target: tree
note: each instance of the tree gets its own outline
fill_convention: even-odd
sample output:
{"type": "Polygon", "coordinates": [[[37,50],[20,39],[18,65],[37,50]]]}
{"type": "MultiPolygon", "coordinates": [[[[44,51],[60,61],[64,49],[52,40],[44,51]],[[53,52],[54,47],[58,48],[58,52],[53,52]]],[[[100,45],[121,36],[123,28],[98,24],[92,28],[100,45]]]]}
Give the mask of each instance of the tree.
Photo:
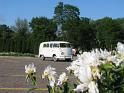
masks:
{"type": "Polygon", "coordinates": [[[73,20],[79,20],[79,14],[80,16],[79,8],[76,7],[72,5],[66,4],[64,6],[64,13],[63,11],[64,15],[64,21],[73,20]]]}
{"type": "Polygon", "coordinates": [[[120,28],[119,32],[118,30],[118,34],[117,38],[119,42],[124,42],[123,38],[124,40],[124,18],[119,18],[114,20],[119,24],[120,28]]]}
{"type": "Polygon", "coordinates": [[[10,29],[7,25],[3,24],[4,25],[0,25],[0,51],[2,52],[6,52],[11,51],[13,46],[12,43],[12,37],[14,32],[11,30],[10,29]]]}
{"type": "Polygon", "coordinates": [[[120,27],[117,21],[116,21],[109,17],[105,17],[105,18],[97,20],[96,23],[96,31],[97,29],[96,37],[99,43],[99,45],[103,48],[105,48],[109,49],[109,50],[114,48],[118,41],[117,42],[117,37],[119,30],[120,32],[120,27]]]}
{"type": "Polygon", "coordinates": [[[63,2],[59,2],[57,6],[55,7],[54,14],[55,14],[54,18],[57,23],[62,23],[68,20],[72,20],[79,19],[80,11],[79,13],[79,8],[76,7],[72,5],[67,4],[63,4],[63,2]]]}
{"type": "Polygon", "coordinates": [[[13,37],[14,41],[15,45],[14,43],[15,47],[14,45],[15,49],[15,52],[20,52],[24,53],[25,52],[30,52],[28,50],[28,46],[27,48],[28,44],[27,41],[29,32],[29,28],[28,21],[26,19],[22,19],[18,18],[15,23],[15,27],[14,25],[13,29],[15,32],[14,36],[13,37]]]}
{"type": "Polygon", "coordinates": [[[54,20],[57,22],[55,23],[62,24],[63,22],[63,13],[64,9],[63,6],[64,8],[63,2],[59,2],[57,6],[56,6],[54,10],[54,15],[55,13],[54,20]]]}
{"type": "Polygon", "coordinates": [[[78,30],[79,22],[74,20],[69,20],[71,21],[67,21],[63,26],[63,37],[62,35],[61,40],[69,41],[69,42],[73,44],[74,47],[77,47],[78,45],[78,38],[77,38],[79,34],[78,35],[78,30]]]}
{"type": "MultiPolygon", "coordinates": [[[[63,34],[66,33],[64,32],[68,30],[64,29],[64,26],[68,24],[69,21],[74,21],[75,23],[75,19],[77,21],[78,20],[79,22],[80,17],[79,19],[79,15],[80,13],[78,8],[72,5],[67,4],[63,4],[63,2],[59,2],[59,4],[55,7],[54,14],[55,14],[54,19],[57,24],[57,26],[63,25],[61,27],[62,32],[61,30],[62,35],[63,34]]],[[[60,36],[62,36],[61,34],[60,36]]]]}
{"type": "Polygon", "coordinates": [[[55,40],[56,36],[55,34],[56,28],[55,22],[51,19],[49,19],[45,17],[35,17],[37,18],[32,18],[31,23],[30,21],[30,26],[32,29],[32,34],[30,38],[31,43],[32,41],[33,52],[37,54],[38,52],[39,46],[41,42],[55,40]]]}
{"type": "Polygon", "coordinates": [[[94,29],[94,25],[92,20],[88,18],[84,17],[81,17],[81,18],[78,28],[78,36],[77,34],[78,38],[77,36],[78,40],[77,39],[78,43],[79,47],[80,45],[80,49],[84,51],[85,50],[90,50],[95,47],[97,46],[96,43],[96,38],[95,33],[96,35],[96,30],[94,29]]]}
{"type": "Polygon", "coordinates": [[[59,3],[55,8],[54,15],[55,13],[54,19],[57,23],[58,24],[62,24],[62,34],[60,38],[59,36],[59,40],[63,40],[71,42],[73,45],[73,46],[78,48],[79,47],[83,50],[87,50],[91,49],[91,45],[93,47],[95,47],[96,42],[95,39],[96,41],[95,32],[96,30],[94,28],[93,24],[92,24],[90,19],[88,18],[81,17],[83,18],[81,18],[79,17],[80,13],[79,8],[76,7],[72,5],[67,4],[63,4],[63,2],[59,2],[59,3]]]}

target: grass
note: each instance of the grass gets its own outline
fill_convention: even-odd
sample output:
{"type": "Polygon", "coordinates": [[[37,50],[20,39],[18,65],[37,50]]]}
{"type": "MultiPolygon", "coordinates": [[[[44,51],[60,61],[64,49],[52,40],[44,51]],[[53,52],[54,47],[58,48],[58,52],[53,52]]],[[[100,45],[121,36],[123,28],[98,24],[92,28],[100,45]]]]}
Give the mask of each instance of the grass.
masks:
{"type": "Polygon", "coordinates": [[[0,52],[0,56],[26,56],[35,57],[35,55],[30,53],[23,53],[11,52],[0,52]]]}

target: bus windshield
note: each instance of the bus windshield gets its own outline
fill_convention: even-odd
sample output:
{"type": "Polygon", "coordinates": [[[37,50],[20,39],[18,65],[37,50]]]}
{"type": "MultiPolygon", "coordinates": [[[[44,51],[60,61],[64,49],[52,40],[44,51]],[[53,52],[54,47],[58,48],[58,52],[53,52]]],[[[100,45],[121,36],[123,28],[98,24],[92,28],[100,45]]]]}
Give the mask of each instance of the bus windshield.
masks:
{"type": "Polygon", "coordinates": [[[68,43],[60,43],[60,47],[63,48],[70,48],[72,46],[68,43]]]}

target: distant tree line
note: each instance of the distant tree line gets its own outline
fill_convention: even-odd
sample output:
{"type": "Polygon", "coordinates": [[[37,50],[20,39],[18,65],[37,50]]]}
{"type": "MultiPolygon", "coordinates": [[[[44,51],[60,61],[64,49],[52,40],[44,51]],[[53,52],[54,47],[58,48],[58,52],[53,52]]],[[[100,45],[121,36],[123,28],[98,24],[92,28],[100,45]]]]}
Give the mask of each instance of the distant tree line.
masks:
{"type": "Polygon", "coordinates": [[[124,42],[124,18],[121,18],[113,19],[110,17],[105,17],[101,19],[95,20],[85,17],[80,17],[80,9],[72,5],[67,4],[63,4],[63,2],[59,2],[57,6],[55,7],[54,12],[54,16],[50,19],[46,17],[34,17],[29,23],[26,19],[22,19],[18,18],[15,23],[15,25],[10,27],[5,24],[0,24],[0,52],[13,52],[28,53],[32,53],[37,54],[39,49],[39,44],[42,42],[46,41],[50,41],[59,40],[68,41],[72,44],[74,48],[79,48],[84,51],[85,50],[90,50],[93,48],[105,48],[109,50],[115,49],[117,42],[124,42]],[[56,34],[57,28],[60,24],[61,26],[61,33],[58,35],[56,34]]]}

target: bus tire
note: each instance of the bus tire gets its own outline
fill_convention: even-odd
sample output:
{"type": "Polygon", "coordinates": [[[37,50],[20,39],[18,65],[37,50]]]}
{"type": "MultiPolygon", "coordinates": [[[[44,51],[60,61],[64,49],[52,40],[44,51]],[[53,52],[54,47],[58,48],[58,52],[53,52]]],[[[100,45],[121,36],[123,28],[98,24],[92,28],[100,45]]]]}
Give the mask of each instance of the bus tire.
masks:
{"type": "Polygon", "coordinates": [[[53,55],[53,61],[56,62],[57,62],[58,58],[57,60],[56,55],[53,55]]]}
{"type": "Polygon", "coordinates": [[[45,60],[45,59],[44,55],[41,55],[40,58],[41,60],[45,60]]]}

